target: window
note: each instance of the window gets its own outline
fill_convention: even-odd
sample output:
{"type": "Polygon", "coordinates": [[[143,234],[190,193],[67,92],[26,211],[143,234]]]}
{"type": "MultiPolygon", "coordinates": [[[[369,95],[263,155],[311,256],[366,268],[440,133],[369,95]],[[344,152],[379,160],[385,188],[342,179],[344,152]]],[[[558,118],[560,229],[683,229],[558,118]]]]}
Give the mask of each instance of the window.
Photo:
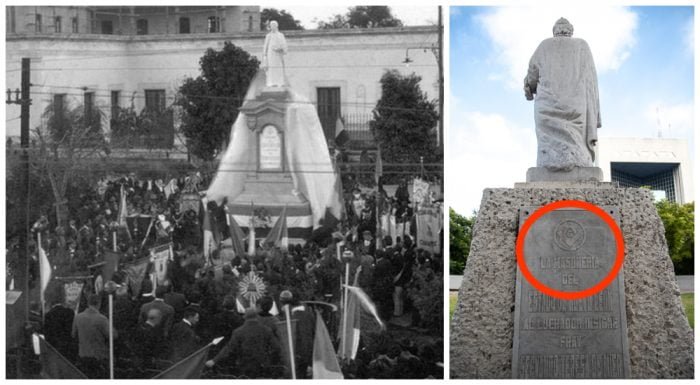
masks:
{"type": "Polygon", "coordinates": [[[63,115],[64,107],[65,94],[54,94],[53,99],[53,107],[54,115],[58,117],[60,117],[63,115]]]}
{"type": "Polygon", "coordinates": [[[72,17],[71,19],[72,33],[78,33],[78,18],[76,17],[72,17]]]}
{"type": "Polygon", "coordinates": [[[139,35],[147,35],[148,33],[148,20],[146,19],[138,19],[136,23],[136,34],[139,35]]]}
{"type": "Polygon", "coordinates": [[[212,16],[208,18],[208,32],[211,33],[216,33],[220,32],[220,18],[216,16],[212,16]]]}
{"type": "Polygon", "coordinates": [[[57,33],[61,33],[62,31],[62,19],[60,16],[56,16],[54,19],[54,24],[55,32],[57,33]]]}
{"type": "Polygon", "coordinates": [[[111,20],[104,20],[102,21],[101,22],[101,33],[104,34],[113,34],[113,24],[111,20]]]}
{"type": "Polygon", "coordinates": [[[179,33],[182,34],[189,34],[190,32],[190,19],[187,17],[181,17],[179,20],[179,33]]]}
{"type": "Polygon", "coordinates": [[[323,128],[327,140],[335,138],[335,129],[336,123],[341,114],[340,89],[339,87],[319,87],[317,90],[317,108],[319,119],[323,128]]]}
{"type": "Polygon", "coordinates": [[[94,92],[85,92],[84,95],[84,100],[83,102],[85,110],[85,115],[86,117],[90,117],[92,115],[94,103],[94,92]]]}
{"type": "Polygon", "coordinates": [[[252,32],[253,30],[253,18],[252,16],[248,16],[248,32],[252,32]]]}
{"type": "Polygon", "coordinates": [[[157,111],[159,112],[165,110],[165,90],[145,90],[145,94],[146,104],[145,109],[153,111],[157,111]]]}
{"type": "Polygon", "coordinates": [[[35,17],[35,32],[42,32],[42,15],[40,14],[36,14],[35,17]]]}
{"type": "Polygon", "coordinates": [[[118,117],[120,106],[120,91],[116,90],[117,91],[111,91],[110,96],[111,115],[112,119],[114,119],[118,117]]]}

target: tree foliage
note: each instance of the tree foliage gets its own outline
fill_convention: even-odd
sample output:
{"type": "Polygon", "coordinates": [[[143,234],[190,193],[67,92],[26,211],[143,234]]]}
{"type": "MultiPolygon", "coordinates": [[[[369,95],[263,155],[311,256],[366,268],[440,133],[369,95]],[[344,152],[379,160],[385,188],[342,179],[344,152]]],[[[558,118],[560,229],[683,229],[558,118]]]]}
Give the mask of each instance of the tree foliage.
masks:
{"type": "Polygon", "coordinates": [[[665,234],[670,256],[672,260],[676,274],[690,275],[694,274],[694,203],[680,204],[662,200],[656,203],[657,211],[664,225],[665,230],[665,234]]]}
{"type": "Polygon", "coordinates": [[[475,214],[468,218],[459,214],[451,208],[449,210],[449,225],[450,237],[449,241],[450,247],[450,274],[459,275],[463,274],[471,243],[473,226],[476,218],[475,214]]]}
{"type": "Polygon", "coordinates": [[[70,186],[77,177],[77,173],[80,168],[85,166],[88,161],[94,161],[95,157],[109,154],[109,147],[105,140],[101,127],[103,115],[99,108],[95,106],[88,108],[82,105],[72,107],[68,104],[52,104],[48,105],[43,114],[44,123],[35,129],[35,137],[38,141],[39,151],[35,152],[33,168],[48,177],[55,204],[57,224],[63,226],[67,225],[68,213],[67,198],[70,186]]]}
{"type": "Polygon", "coordinates": [[[219,51],[209,48],[200,60],[201,75],[196,78],[186,78],[179,89],[175,104],[183,109],[181,129],[187,141],[187,146],[191,154],[207,161],[213,160],[219,153],[229,139],[231,127],[238,115],[238,109],[242,104],[248,88],[258,69],[260,64],[259,60],[244,50],[227,41],[224,45],[223,49],[219,51]]]}
{"type": "Polygon", "coordinates": [[[381,147],[382,159],[385,163],[420,163],[422,157],[424,163],[441,163],[442,155],[439,151],[434,131],[438,121],[438,115],[434,101],[429,101],[426,94],[420,88],[421,77],[414,74],[404,76],[395,70],[390,70],[383,75],[380,81],[382,88],[382,95],[373,112],[373,118],[370,122],[370,126],[378,143],[381,147]]]}
{"type": "Polygon", "coordinates": [[[283,9],[282,10],[278,10],[274,8],[266,8],[261,11],[260,18],[260,27],[262,31],[266,31],[268,22],[274,20],[278,22],[278,26],[280,31],[289,30],[304,30],[304,28],[301,24],[300,21],[295,19],[294,16],[283,9]]]}
{"type": "Polygon", "coordinates": [[[360,28],[401,27],[403,24],[401,20],[393,16],[390,6],[356,6],[354,7],[349,7],[347,13],[343,15],[337,14],[326,21],[317,21],[317,28],[322,29],[360,28]]]}

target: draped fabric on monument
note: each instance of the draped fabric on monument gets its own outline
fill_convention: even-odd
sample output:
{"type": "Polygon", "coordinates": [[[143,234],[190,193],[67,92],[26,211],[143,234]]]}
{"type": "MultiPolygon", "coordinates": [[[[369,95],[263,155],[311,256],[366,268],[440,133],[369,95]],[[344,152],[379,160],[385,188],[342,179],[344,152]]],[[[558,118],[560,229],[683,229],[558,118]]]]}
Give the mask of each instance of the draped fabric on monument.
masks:
{"type": "Polygon", "coordinates": [[[596,71],[590,48],[584,40],[570,37],[559,37],[548,38],[540,44],[530,60],[526,84],[536,94],[534,107],[538,147],[537,166],[555,170],[570,170],[575,167],[593,167],[594,155],[593,145],[597,139],[597,128],[601,127],[600,112],[596,71]]]}
{"type": "MultiPolygon", "coordinates": [[[[314,106],[305,98],[289,89],[292,102],[286,105],[284,146],[287,167],[292,177],[295,189],[307,198],[311,207],[310,220],[301,220],[309,229],[318,227],[328,207],[334,216],[340,218],[342,206],[340,194],[336,187],[336,174],[333,167],[324,134],[314,106]]],[[[251,136],[256,134],[247,127],[246,117],[241,112],[233,125],[230,143],[221,161],[218,171],[207,192],[207,199],[215,201],[220,205],[224,198],[228,198],[229,205],[240,226],[246,226],[249,221],[243,221],[242,215],[251,216],[251,210],[261,208],[252,206],[234,208],[230,204],[243,191],[247,173],[256,173],[257,165],[249,161],[249,151],[255,151],[249,147],[251,136]]],[[[257,93],[264,85],[264,74],[258,72],[246,96],[246,100],[254,99],[257,93]]],[[[288,223],[290,238],[295,225],[288,223]]],[[[293,215],[289,213],[290,221],[293,215]]]]}

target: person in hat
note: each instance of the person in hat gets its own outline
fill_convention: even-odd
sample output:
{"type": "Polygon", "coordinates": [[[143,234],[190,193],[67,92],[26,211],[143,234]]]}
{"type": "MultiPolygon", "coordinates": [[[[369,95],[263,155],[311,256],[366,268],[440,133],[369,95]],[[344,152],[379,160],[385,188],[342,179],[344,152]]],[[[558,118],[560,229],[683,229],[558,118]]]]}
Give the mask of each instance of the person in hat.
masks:
{"type": "Polygon", "coordinates": [[[205,365],[210,368],[222,361],[228,359],[230,364],[238,370],[240,374],[250,378],[259,378],[270,377],[272,367],[279,362],[280,345],[270,329],[261,323],[255,308],[247,308],[244,317],[245,321],[243,325],[233,331],[228,343],[212,360],[207,361],[205,365]]]}
{"type": "MultiPolygon", "coordinates": [[[[315,330],[315,316],[303,306],[298,301],[289,290],[283,290],[280,295],[280,303],[284,309],[285,304],[290,306],[291,319],[297,321],[295,334],[293,340],[296,371],[296,377],[299,379],[307,378],[308,369],[312,363],[313,346],[315,330]]],[[[286,313],[280,313],[281,321],[286,321],[286,313]]],[[[286,343],[286,341],[281,341],[281,343],[286,343]]]]}

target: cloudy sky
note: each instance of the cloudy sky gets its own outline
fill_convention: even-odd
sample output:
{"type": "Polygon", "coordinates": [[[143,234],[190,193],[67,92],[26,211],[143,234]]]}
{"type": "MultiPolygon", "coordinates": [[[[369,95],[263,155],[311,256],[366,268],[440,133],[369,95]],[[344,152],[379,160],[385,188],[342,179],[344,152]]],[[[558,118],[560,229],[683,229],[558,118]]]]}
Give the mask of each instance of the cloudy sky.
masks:
{"type": "MultiPolygon", "coordinates": [[[[337,14],[343,14],[347,13],[349,5],[319,6],[302,6],[286,5],[283,3],[270,3],[268,4],[263,4],[261,8],[266,8],[270,7],[279,9],[283,9],[290,13],[307,29],[315,29],[317,24],[315,20],[326,21],[337,14]]],[[[437,25],[437,6],[390,6],[393,15],[401,20],[406,25],[437,25]]],[[[443,11],[447,8],[443,6],[443,11]]]]}
{"type": "Polygon", "coordinates": [[[463,215],[469,215],[479,206],[483,189],[489,187],[513,187],[514,182],[524,182],[527,168],[535,166],[536,145],[532,102],[527,102],[523,96],[522,84],[530,57],[539,43],[551,35],[552,26],[559,17],[565,16],[574,26],[574,36],[585,39],[591,48],[598,73],[602,124],[598,137],[657,137],[660,128],[662,137],[688,139],[689,144],[693,144],[693,60],[694,52],[692,7],[558,7],[550,5],[546,7],[450,7],[450,109],[446,164],[448,197],[451,207],[463,215]]]}

